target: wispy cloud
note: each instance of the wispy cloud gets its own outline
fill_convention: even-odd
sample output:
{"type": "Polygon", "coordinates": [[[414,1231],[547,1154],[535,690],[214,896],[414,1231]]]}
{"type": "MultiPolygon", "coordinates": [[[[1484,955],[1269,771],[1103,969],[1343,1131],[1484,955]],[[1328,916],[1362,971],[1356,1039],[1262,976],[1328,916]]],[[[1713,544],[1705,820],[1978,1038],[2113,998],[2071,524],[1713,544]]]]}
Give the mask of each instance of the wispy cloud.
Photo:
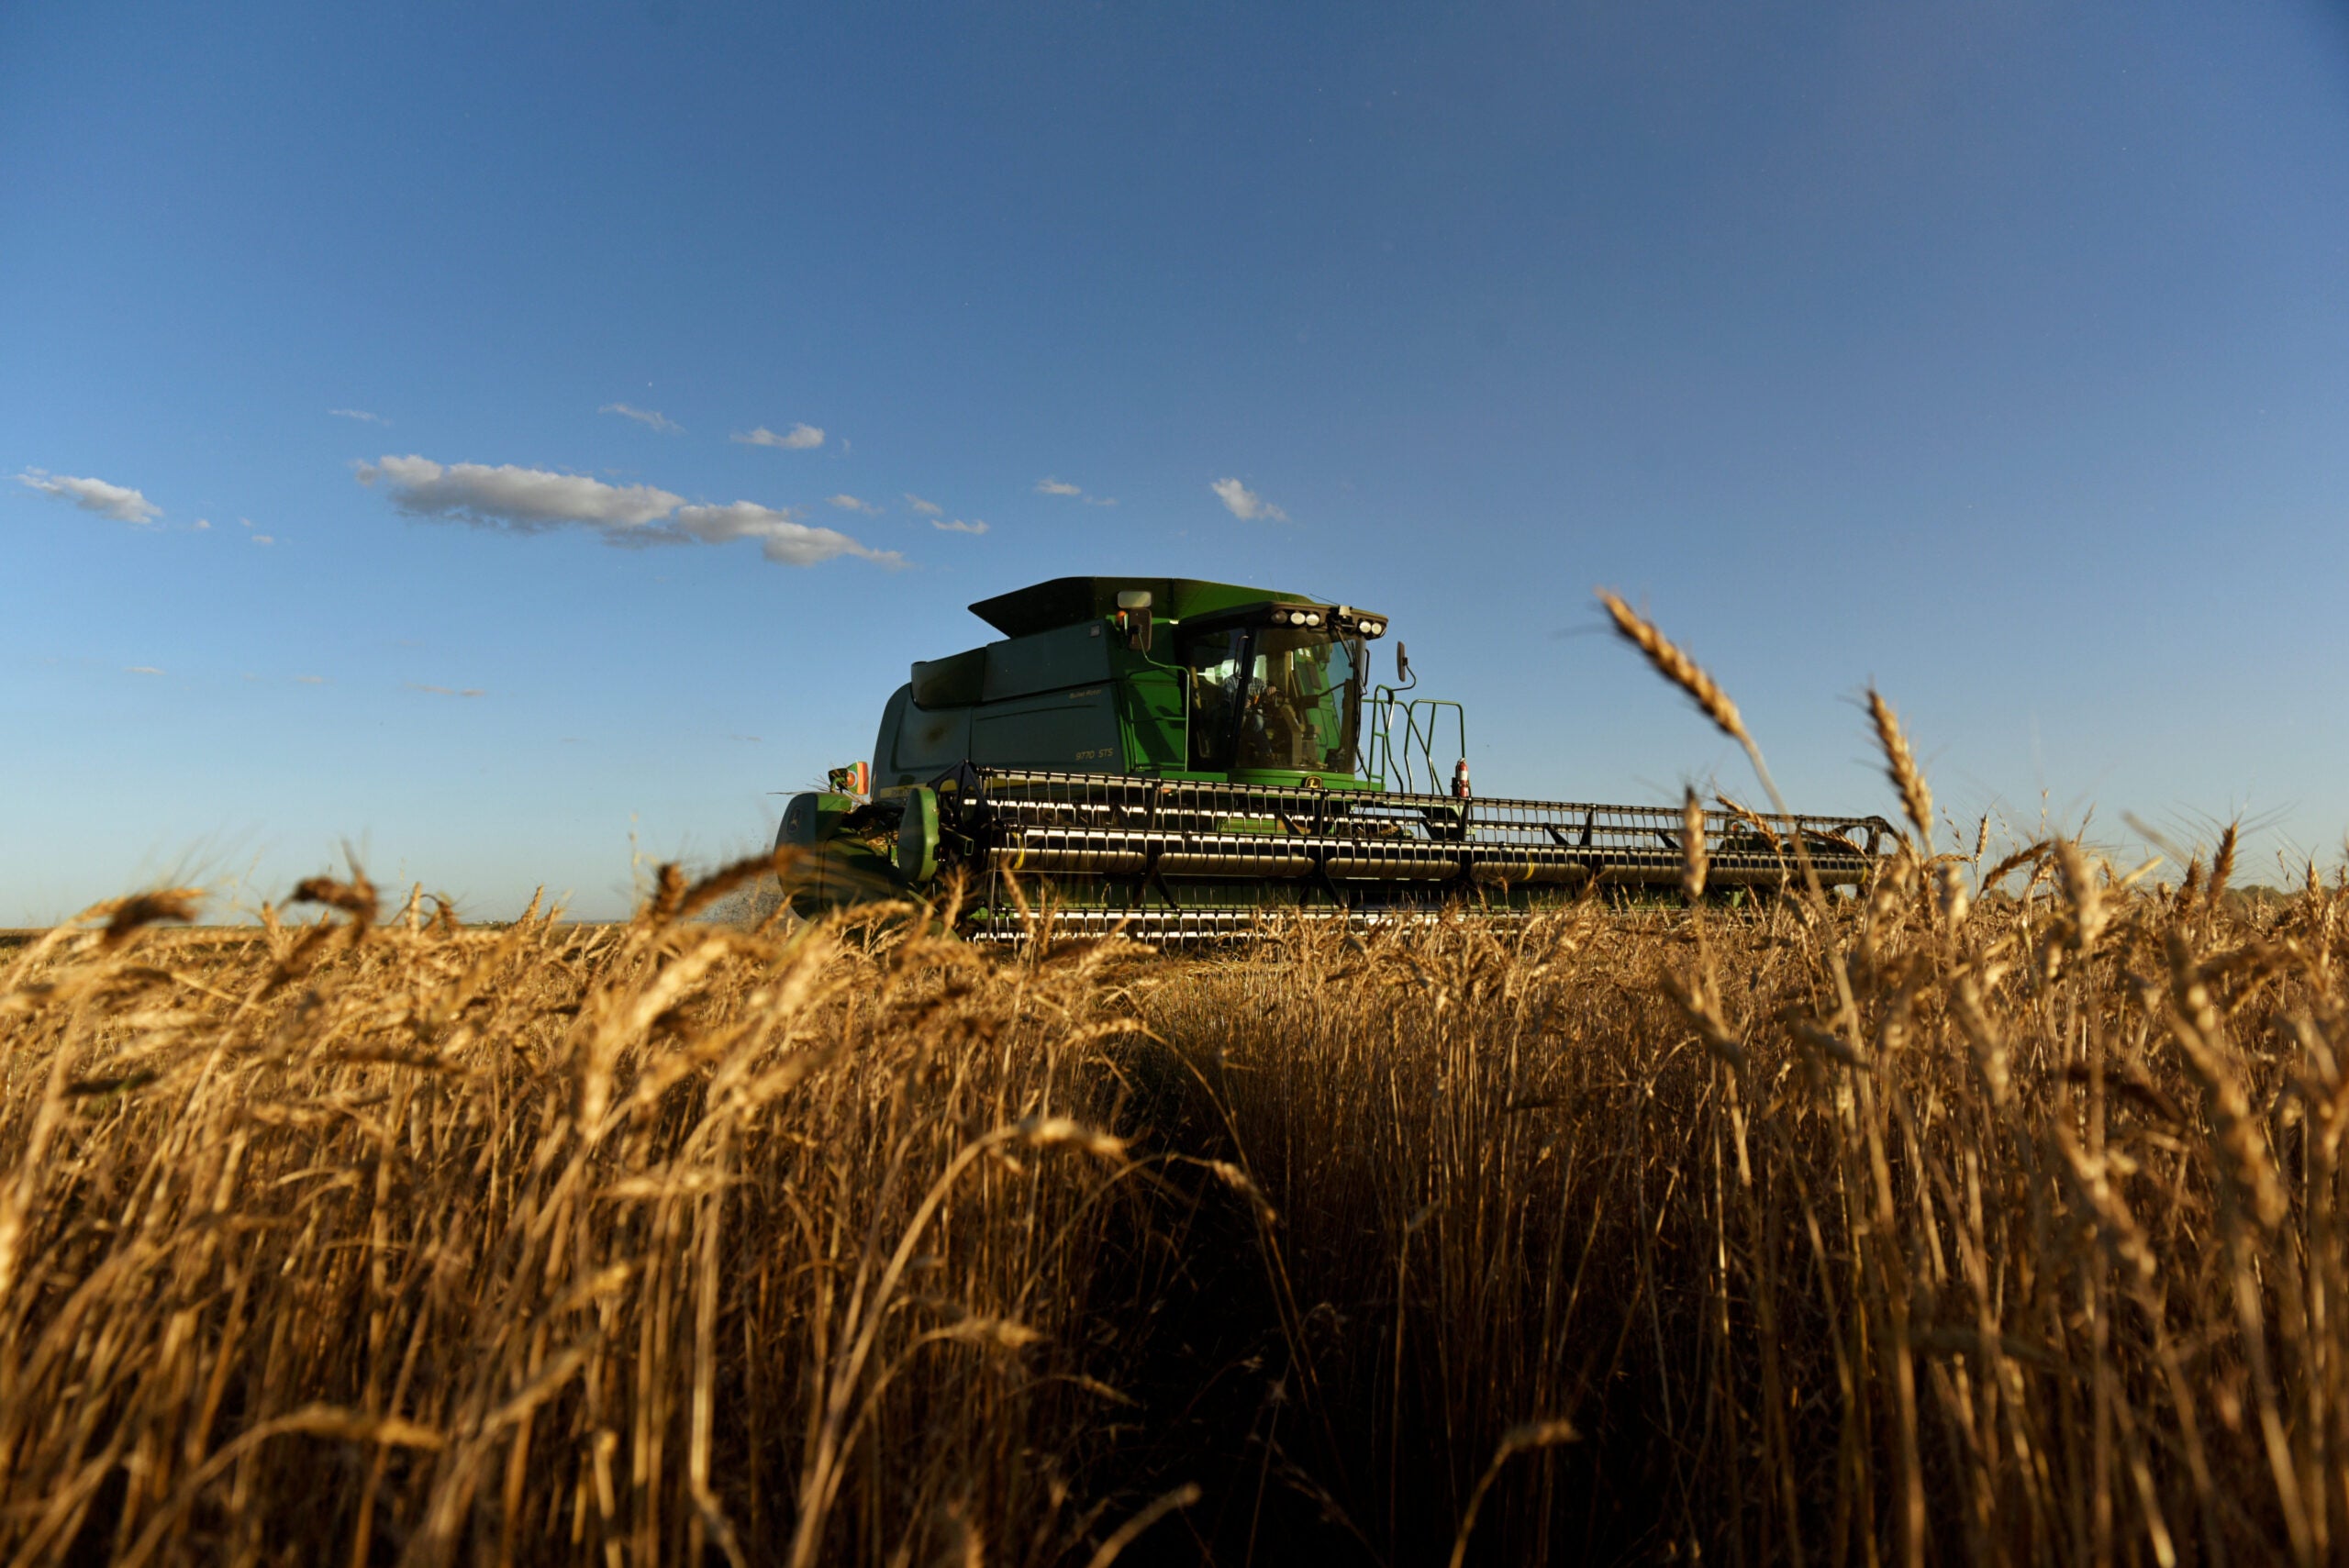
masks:
{"type": "Polygon", "coordinates": [[[773,509],[742,500],[728,506],[687,506],[677,510],[672,525],[679,533],[705,543],[718,543],[740,539],[755,539],[768,561],[793,566],[809,566],[844,554],[891,566],[903,564],[900,552],[871,550],[852,538],[834,529],[801,523],[790,509],[773,509]]]}
{"type": "Polygon", "coordinates": [[[276,541],[273,536],[263,534],[254,534],[250,536],[251,543],[261,546],[273,546],[276,541]]]}
{"type": "Polygon", "coordinates": [[[870,516],[879,516],[882,510],[879,506],[842,492],[828,497],[828,504],[837,508],[870,516]]]}
{"type": "Polygon", "coordinates": [[[440,685],[406,681],[403,684],[404,689],[428,694],[469,698],[480,697],[486,695],[485,690],[481,688],[451,688],[440,685]]]}
{"type": "Polygon", "coordinates": [[[932,517],[942,516],[943,508],[937,504],[909,493],[904,493],[904,498],[913,510],[920,514],[932,517]]]}
{"type": "Polygon", "coordinates": [[[55,475],[38,468],[29,468],[16,476],[20,484],[52,497],[71,502],[77,508],[127,523],[146,524],[163,516],[161,509],[151,503],[137,489],[117,485],[95,478],[55,475]]]}
{"type": "Polygon", "coordinates": [[[315,675],[300,675],[295,677],[296,684],[321,685],[328,684],[327,677],[315,675]]]}
{"type": "Polygon", "coordinates": [[[342,417],[361,422],[387,426],[392,423],[389,419],[372,412],[351,408],[335,408],[328,411],[331,417],[342,417]]]}
{"type": "Polygon", "coordinates": [[[729,437],[735,442],[795,450],[813,450],[821,447],[825,439],[825,430],[804,423],[794,424],[788,432],[779,434],[762,426],[748,433],[735,432],[729,437]]]}
{"type": "Polygon", "coordinates": [[[473,525],[529,531],[575,525],[618,529],[640,528],[664,517],[685,504],[684,496],[647,485],[615,486],[587,476],[506,465],[462,463],[446,466],[419,456],[386,456],[375,463],[358,463],[356,473],[362,484],[384,486],[395,510],[406,516],[468,522],[473,525]]]}
{"type": "Polygon", "coordinates": [[[933,518],[932,527],[938,530],[980,535],[989,532],[989,525],[982,520],[966,521],[962,519],[945,520],[933,518]]]}
{"type": "Polygon", "coordinates": [[[146,675],[162,676],[165,673],[161,668],[142,665],[126,667],[126,673],[146,675]]]}
{"type": "Polygon", "coordinates": [[[1261,519],[1284,522],[1290,520],[1286,512],[1249,489],[1238,478],[1225,478],[1212,482],[1210,488],[1232,515],[1244,520],[1261,519]]]}
{"type": "Polygon", "coordinates": [[[1097,495],[1087,493],[1079,485],[1049,476],[1038,482],[1033,487],[1036,493],[1046,495],[1080,499],[1084,504],[1099,506],[1114,506],[1118,504],[1115,498],[1097,495]]]}
{"type": "Polygon", "coordinates": [[[682,428],[657,411],[640,409],[623,403],[615,403],[603,406],[598,409],[599,413],[616,414],[663,433],[682,433],[682,428]]]}
{"type": "Polygon", "coordinates": [[[634,546],[753,539],[770,562],[802,566],[848,554],[891,566],[903,563],[899,552],[871,550],[847,534],[803,523],[794,508],[774,508],[743,500],[724,506],[690,504],[674,493],[646,485],[613,485],[588,476],[505,465],[442,464],[411,454],[356,465],[360,483],[384,487],[395,510],[405,515],[527,533],[573,526],[598,531],[608,543],[634,546]]]}

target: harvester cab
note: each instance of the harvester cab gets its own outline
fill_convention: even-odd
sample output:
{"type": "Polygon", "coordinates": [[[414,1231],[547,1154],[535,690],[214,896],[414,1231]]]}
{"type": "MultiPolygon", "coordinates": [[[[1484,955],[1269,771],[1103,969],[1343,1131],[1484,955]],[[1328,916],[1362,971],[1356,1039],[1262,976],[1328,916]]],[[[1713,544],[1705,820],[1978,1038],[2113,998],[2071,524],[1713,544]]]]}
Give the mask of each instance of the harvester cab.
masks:
{"type": "Polygon", "coordinates": [[[1241,781],[1338,788],[1365,787],[1360,763],[1365,643],[1385,633],[1384,616],[1247,586],[1179,579],[1063,578],[981,602],[971,608],[1005,638],[941,660],[918,662],[885,708],[874,745],[875,799],[924,784],[958,766],[1241,781]]]}
{"type": "MultiPolygon", "coordinates": [[[[1185,578],[1066,577],[973,604],[1001,639],[939,660],[918,662],[885,706],[869,768],[835,770],[832,788],[793,797],[780,828],[795,906],[803,911],[929,891],[959,879],[964,928],[976,936],[1019,937],[1047,917],[1067,930],[1124,932],[1161,942],[1214,939],[1247,928],[1270,906],[1370,922],[1457,900],[1517,911],[1585,887],[1595,878],[1669,884],[1678,873],[1679,810],[1470,799],[1464,709],[1421,696],[1398,643],[1396,685],[1371,684],[1368,649],[1388,630],[1386,615],[1298,595],[1185,578]],[[1457,758],[1446,788],[1442,758],[1457,758]]],[[[1825,834],[1811,859],[1851,882],[1875,859],[1837,825],[1783,818],[1787,831],[1825,834]]],[[[1784,838],[1744,866],[1726,840],[1713,860],[1731,878],[1785,876],[1784,838]]]]}

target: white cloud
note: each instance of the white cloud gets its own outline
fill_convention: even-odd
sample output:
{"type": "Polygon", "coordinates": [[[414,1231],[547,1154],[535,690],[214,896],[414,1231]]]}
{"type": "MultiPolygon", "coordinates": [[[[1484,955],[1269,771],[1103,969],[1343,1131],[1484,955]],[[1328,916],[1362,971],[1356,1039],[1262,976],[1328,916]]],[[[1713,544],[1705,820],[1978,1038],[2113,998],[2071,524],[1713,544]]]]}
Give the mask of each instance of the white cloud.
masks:
{"type": "Polygon", "coordinates": [[[942,516],[943,509],[939,505],[909,493],[904,493],[904,498],[916,512],[931,517],[942,516]]]}
{"type": "Polygon", "coordinates": [[[837,530],[801,523],[790,513],[739,500],[729,506],[688,506],[678,508],[671,526],[680,533],[703,542],[717,543],[746,539],[757,539],[766,559],[784,565],[807,566],[842,555],[852,555],[886,565],[903,564],[899,552],[871,550],[851,537],[837,530]]]}
{"type": "Polygon", "coordinates": [[[1289,520],[1286,512],[1249,489],[1238,478],[1226,478],[1212,482],[1210,488],[1232,515],[1244,520],[1264,519],[1284,522],[1289,520]]]}
{"type": "Polygon", "coordinates": [[[446,466],[413,454],[356,465],[362,484],[384,484],[395,509],[406,516],[442,518],[529,532],[572,524],[613,528],[637,528],[663,517],[685,503],[683,496],[646,485],[615,486],[586,476],[506,465],[462,463],[446,466]]]}
{"type": "Polygon", "coordinates": [[[657,411],[640,409],[622,403],[604,405],[598,409],[599,413],[617,414],[663,433],[682,433],[682,428],[657,411]]]}
{"type": "Polygon", "coordinates": [[[596,530],[608,543],[635,546],[755,539],[769,561],[800,567],[847,554],[891,566],[904,563],[896,551],[872,550],[845,533],[800,522],[794,509],[777,509],[741,500],[724,506],[687,503],[681,495],[647,485],[615,486],[591,477],[505,465],[458,464],[445,466],[422,457],[389,457],[356,466],[361,484],[385,485],[395,508],[404,514],[531,533],[571,525],[596,530]]]}
{"type": "Polygon", "coordinates": [[[117,485],[94,478],[55,475],[38,468],[29,468],[17,476],[19,483],[39,493],[68,501],[80,509],[136,525],[150,522],[163,515],[161,508],[149,502],[139,490],[117,485]]]}
{"type": "Polygon", "coordinates": [[[357,421],[388,426],[391,422],[383,417],[368,411],[347,408],[328,409],[329,415],[357,421]]]}
{"type": "Polygon", "coordinates": [[[778,434],[762,426],[749,433],[736,432],[729,438],[735,442],[771,447],[790,450],[803,450],[819,448],[824,442],[825,433],[822,428],[798,422],[787,433],[778,434]]]}
{"type": "Polygon", "coordinates": [[[484,689],[479,688],[456,689],[440,685],[410,682],[404,682],[404,689],[424,693],[469,698],[479,697],[486,695],[484,689]]]}
{"type": "Polygon", "coordinates": [[[836,508],[856,512],[868,516],[879,516],[882,508],[878,506],[842,492],[828,497],[829,504],[836,508]]]}
{"type": "Polygon", "coordinates": [[[940,530],[978,535],[985,534],[989,529],[989,525],[982,520],[974,521],[932,519],[932,527],[940,530]]]}
{"type": "Polygon", "coordinates": [[[1035,484],[1034,490],[1038,494],[1054,496],[1077,498],[1085,505],[1099,506],[1114,506],[1118,504],[1115,498],[1096,495],[1087,493],[1079,485],[1048,476],[1035,484]]]}
{"type": "Polygon", "coordinates": [[[295,677],[297,684],[318,685],[328,684],[327,678],[315,675],[302,675],[295,677]]]}
{"type": "Polygon", "coordinates": [[[145,675],[162,675],[166,673],[160,668],[150,666],[131,666],[126,668],[126,673],[136,673],[145,675]]]}
{"type": "Polygon", "coordinates": [[[273,536],[262,534],[255,534],[250,537],[250,542],[256,545],[264,546],[273,545],[275,541],[273,536]]]}
{"type": "Polygon", "coordinates": [[[192,526],[193,530],[197,531],[208,530],[211,526],[208,519],[199,518],[192,526]]]}

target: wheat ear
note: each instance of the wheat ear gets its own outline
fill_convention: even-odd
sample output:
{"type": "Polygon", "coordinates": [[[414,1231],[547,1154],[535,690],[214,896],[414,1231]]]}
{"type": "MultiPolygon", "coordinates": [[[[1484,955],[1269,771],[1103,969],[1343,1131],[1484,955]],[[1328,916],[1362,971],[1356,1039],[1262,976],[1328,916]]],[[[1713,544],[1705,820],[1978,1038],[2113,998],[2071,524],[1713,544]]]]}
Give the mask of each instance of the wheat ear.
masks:
{"type": "Polygon", "coordinates": [[[1869,711],[1887,765],[1887,773],[1899,795],[1905,815],[1917,830],[1920,850],[1930,852],[1932,840],[1932,805],[1931,795],[1896,713],[1875,687],[1870,686],[1866,695],[1869,711]]]}
{"type": "Polygon", "coordinates": [[[1685,789],[1683,811],[1683,888],[1688,903],[1693,906],[1700,903],[1709,869],[1709,857],[1704,809],[1692,786],[1685,789]]]}
{"type": "Polygon", "coordinates": [[[2239,825],[2231,822],[2222,833],[2213,855],[2205,896],[2207,903],[2214,906],[2218,905],[2232,875],[2238,844],[2239,825]]]}
{"type": "Polygon", "coordinates": [[[1684,691],[1720,729],[1750,750],[1753,744],[1732,701],[1698,663],[1617,595],[1602,589],[1598,595],[1621,636],[1640,650],[1660,674],[1684,691]]]}

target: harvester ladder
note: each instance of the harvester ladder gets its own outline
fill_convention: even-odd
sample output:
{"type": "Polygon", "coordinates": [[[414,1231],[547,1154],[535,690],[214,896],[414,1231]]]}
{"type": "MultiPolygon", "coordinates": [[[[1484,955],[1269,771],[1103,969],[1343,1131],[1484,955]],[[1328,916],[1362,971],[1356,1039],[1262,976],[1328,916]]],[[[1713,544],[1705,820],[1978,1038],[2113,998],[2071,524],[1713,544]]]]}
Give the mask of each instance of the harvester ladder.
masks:
{"type": "Polygon", "coordinates": [[[1375,691],[1372,703],[1370,759],[1372,783],[1386,789],[1391,777],[1395,787],[1409,794],[1418,792],[1419,770],[1425,773],[1427,795],[1447,794],[1449,785],[1435,760],[1434,747],[1444,709],[1453,715],[1458,743],[1457,759],[1466,758],[1464,707],[1457,702],[1436,699],[1404,699],[1394,687],[1380,685],[1375,691]],[[1395,728],[1398,716],[1402,723],[1399,738],[1395,728]]]}

